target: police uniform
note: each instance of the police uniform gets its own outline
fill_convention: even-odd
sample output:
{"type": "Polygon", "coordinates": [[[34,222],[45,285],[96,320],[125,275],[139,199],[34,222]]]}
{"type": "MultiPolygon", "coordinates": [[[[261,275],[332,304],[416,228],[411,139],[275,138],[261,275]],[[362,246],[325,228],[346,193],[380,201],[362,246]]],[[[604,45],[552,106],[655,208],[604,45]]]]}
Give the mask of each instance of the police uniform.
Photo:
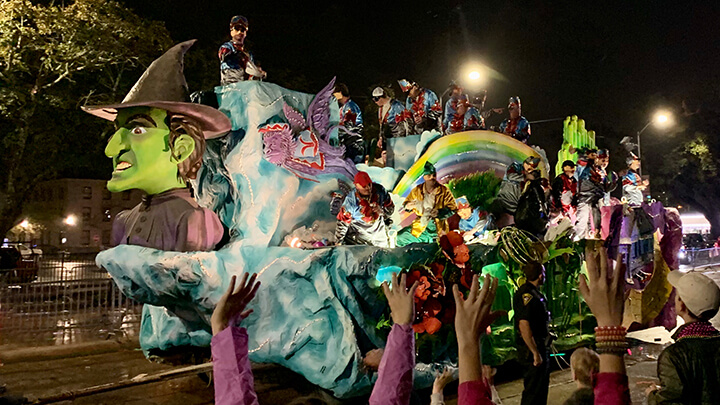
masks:
{"type": "Polygon", "coordinates": [[[549,381],[548,352],[550,314],[547,309],[547,299],[531,282],[527,282],[518,289],[513,298],[514,322],[518,352],[518,359],[526,371],[524,378],[524,387],[521,404],[547,404],[549,381]],[[520,332],[519,325],[520,320],[525,320],[529,322],[532,335],[543,362],[540,366],[533,366],[533,355],[525,343],[520,332]]]}

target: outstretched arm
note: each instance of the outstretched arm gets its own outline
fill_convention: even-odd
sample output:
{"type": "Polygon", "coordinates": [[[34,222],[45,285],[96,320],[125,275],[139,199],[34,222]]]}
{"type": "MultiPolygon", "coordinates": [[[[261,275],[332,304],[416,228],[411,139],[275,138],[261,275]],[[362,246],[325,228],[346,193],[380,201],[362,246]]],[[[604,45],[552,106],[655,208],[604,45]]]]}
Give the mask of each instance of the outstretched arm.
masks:
{"type": "Polygon", "coordinates": [[[459,354],[459,374],[458,401],[459,405],[473,404],[488,405],[492,404],[490,389],[486,382],[482,377],[480,343],[480,339],[489,325],[505,313],[501,311],[491,311],[498,285],[498,279],[485,275],[483,286],[480,290],[478,276],[474,274],[470,291],[466,300],[460,292],[457,284],[453,285],[453,290],[456,306],[455,328],[457,335],[459,354]]]}
{"type": "Polygon", "coordinates": [[[396,272],[392,277],[392,290],[385,281],[381,286],[388,300],[394,324],[389,336],[379,369],[378,378],[373,389],[369,402],[372,405],[408,405],[413,386],[413,374],[415,363],[414,335],[411,323],[414,316],[414,294],[418,284],[417,280],[408,290],[406,286],[406,275],[402,274],[399,281],[396,272]]]}
{"type": "MultiPolygon", "coordinates": [[[[624,280],[625,268],[621,260],[617,260],[614,268],[608,269],[607,250],[594,241],[586,246],[586,261],[588,276],[582,275],[579,281],[579,290],[591,311],[597,320],[598,328],[621,327],[625,299],[624,292],[624,280]]],[[[628,382],[623,354],[600,353],[599,369],[594,390],[595,394],[595,404],[630,404],[630,398],[628,382]]]]}
{"type": "Polygon", "coordinates": [[[248,356],[248,337],[246,329],[234,326],[250,314],[253,309],[245,310],[247,304],[251,301],[261,283],[256,281],[255,273],[249,280],[246,272],[239,286],[235,289],[236,276],[232,277],[229,288],[218,303],[211,319],[213,338],[211,344],[212,353],[215,396],[216,404],[227,405],[255,405],[259,403],[254,388],[254,381],[248,356]]]}

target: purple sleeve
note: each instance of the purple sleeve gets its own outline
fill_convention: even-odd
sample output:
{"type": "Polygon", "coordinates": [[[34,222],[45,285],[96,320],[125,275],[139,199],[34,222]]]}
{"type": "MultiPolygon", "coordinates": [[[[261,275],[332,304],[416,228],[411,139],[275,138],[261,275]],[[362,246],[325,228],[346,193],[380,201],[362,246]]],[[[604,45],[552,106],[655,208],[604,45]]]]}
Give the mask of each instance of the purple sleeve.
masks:
{"type": "Polygon", "coordinates": [[[618,373],[600,373],[596,375],[596,382],[594,387],[595,405],[627,405],[631,404],[629,388],[627,375],[618,373]]]}
{"type": "Polygon", "coordinates": [[[369,401],[369,405],[408,405],[413,387],[413,374],[415,363],[415,342],[413,330],[411,324],[401,325],[394,324],[390,333],[379,368],[379,373],[369,401]]]}
{"type": "Polygon", "coordinates": [[[468,381],[464,382],[458,386],[458,405],[492,405],[491,393],[489,387],[484,380],[476,380],[474,381],[468,381]]]}
{"type": "Polygon", "coordinates": [[[128,242],[124,240],[125,234],[125,224],[130,210],[125,210],[118,213],[112,224],[111,239],[111,246],[117,246],[121,244],[125,244],[128,242]]]}
{"type": "Polygon", "coordinates": [[[221,241],[224,230],[218,216],[212,211],[204,208],[193,211],[187,215],[180,221],[177,233],[176,251],[211,251],[221,241]]]}
{"type": "Polygon", "coordinates": [[[219,405],[258,405],[258,400],[254,388],[254,381],[248,354],[248,337],[246,328],[231,327],[226,328],[212,338],[211,344],[215,397],[215,403],[219,405]]]}

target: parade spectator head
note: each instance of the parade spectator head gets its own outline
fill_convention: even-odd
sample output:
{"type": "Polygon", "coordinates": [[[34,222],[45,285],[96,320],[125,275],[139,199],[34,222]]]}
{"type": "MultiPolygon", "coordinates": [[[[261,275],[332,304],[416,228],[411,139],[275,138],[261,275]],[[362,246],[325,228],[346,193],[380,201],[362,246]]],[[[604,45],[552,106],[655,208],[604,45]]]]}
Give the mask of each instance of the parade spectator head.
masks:
{"type": "Polygon", "coordinates": [[[430,162],[426,162],[423,171],[423,178],[425,182],[430,188],[434,188],[437,183],[437,173],[435,167],[430,162]]]}
{"type": "Polygon", "coordinates": [[[466,197],[463,196],[456,199],[457,208],[457,212],[461,219],[467,219],[471,217],[472,213],[472,208],[469,203],[466,197]]]}
{"type": "Polygon", "coordinates": [[[567,160],[562,163],[562,168],[563,172],[566,176],[571,177],[574,175],[575,171],[575,166],[576,166],[574,162],[570,160],[567,160]]]}
{"type": "Polygon", "coordinates": [[[376,87],[372,92],[372,100],[374,101],[377,106],[381,107],[388,103],[390,99],[386,91],[381,87],[376,87]]]}
{"type": "Polygon", "coordinates": [[[523,272],[528,282],[536,283],[540,285],[544,283],[545,273],[545,269],[543,265],[539,263],[535,262],[531,262],[526,264],[523,268],[523,272]]]}
{"type": "Polygon", "coordinates": [[[238,43],[243,43],[245,38],[246,38],[249,27],[248,21],[245,17],[240,15],[235,15],[230,21],[230,34],[233,40],[238,43]]]}
{"type": "Polygon", "coordinates": [[[687,322],[694,321],[708,321],[716,315],[720,306],[720,289],[716,283],[704,274],[693,272],[687,273],[683,273],[679,271],[673,271],[668,274],[668,281],[676,290],[675,308],[677,313],[687,322]]]}
{"type": "Polygon", "coordinates": [[[366,197],[370,195],[372,190],[372,181],[369,175],[366,172],[360,171],[354,176],[354,184],[358,193],[362,196],[366,196],[366,197]]]}
{"type": "Polygon", "coordinates": [[[573,380],[577,381],[578,385],[581,387],[593,387],[592,380],[594,374],[597,374],[599,366],[599,355],[594,351],[587,348],[580,348],[575,350],[571,356],[570,362],[573,380]]]}
{"type": "Polygon", "coordinates": [[[333,93],[333,95],[338,102],[342,105],[344,104],[349,97],[349,90],[346,84],[342,83],[337,83],[334,88],[333,93]]]}
{"type": "Polygon", "coordinates": [[[627,166],[628,164],[629,169],[636,170],[640,169],[640,160],[638,156],[637,156],[633,153],[631,153],[629,157],[626,160],[627,166]]]}
{"type": "Polygon", "coordinates": [[[607,149],[598,149],[597,154],[597,164],[604,169],[609,165],[609,150],[607,149]]]}
{"type": "Polygon", "coordinates": [[[538,167],[541,159],[539,157],[533,156],[528,156],[523,163],[523,168],[525,172],[526,173],[530,173],[536,170],[538,167]]]}
{"type": "Polygon", "coordinates": [[[511,119],[515,119],[519,117],[521,113],[521,102],[519,97],[517,96],[513,96],[515,97],[510,97],[508,107],[509,114],[511,119]]]}
{"type": "Polygon", "coordinates": [[[441,236],[439,240],[439,243],[445,255],[455,263],[461,265],[469,261],[469,250],[467,246],[464,242],[463,236],[458,231],[451,231],[446,234],[441,236]]]}

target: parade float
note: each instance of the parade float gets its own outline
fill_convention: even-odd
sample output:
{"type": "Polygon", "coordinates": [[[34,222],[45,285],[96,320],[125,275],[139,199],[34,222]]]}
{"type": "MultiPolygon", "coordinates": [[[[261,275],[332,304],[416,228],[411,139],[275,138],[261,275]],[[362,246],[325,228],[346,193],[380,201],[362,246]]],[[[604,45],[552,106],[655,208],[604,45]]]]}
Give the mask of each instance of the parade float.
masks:
{"type": "MultiPolygon", "coordinates": [[[[582,243],[573,242],[569,223],[553,224],[544,235],[535,235],[511,226],[494,231],[490,225],[468,244],[470,259],[458,264],[447,253],[457,244],[411,244],[404,247],[334,246],[333,235],[337,220],[331,207],[347,193],[354,175],[360,168],[388,190],[398,207],[414,186],[422,182],[422,170],[428,162],[437,167],[437,178],[459,197],[464,195],[475,209],[488,211],[508,166],[533,156],[544,179],[551,173],[544,153],[508,136],[490,131],[471,131],[442,136],[435,131],[391,140],[392,164],[383,168],[358,165],[345,158],[343,146],[338,142],[337,105],[331,98],[333,80],[315,96],[293,91],[268,82],[246,81],[215,87],[208,103],[228,117],[231,129],[225,134],[206,135],[202,164],[188,181],[201,208],[213,212],[226,230],[222,248],[184,251],[132,244],[130,239],[96,257],[126,295],[154,309],[152,316],[143,317],[139,341],[146,352],[210,346],[210,315],[233,275],[256,273],[263,285],[250,305],[254,312],[242,322],[248,332],[250,360],[260,363],[275,363],[288,368],[339,397],[361,395],[370,391],[374,376],[363,367],[363,356],[370,350],[383,347],[390,328],[388,308],[379,286],[393,272],[405,271],[422,285],[413,326],[417,334],[416,387],[430,386],[436,369],[457,362],[457,347],[454,339],[451,285],[456,283],[466,288],[474,273],[488,273],[501,280],[495,307],[509,312],[496,322],[483,342],[483,363],[497,366],[515,358],[512,294],[522,282],[522,265],[531,261],[545,263],[547,273],[545,289],[557,338],[553,347],[563,350],[592,342],[593,319],[578,294],[577,279],[582,270],[582,243]]],[[[653,214],[654,261],[665,264],[656,272],[645,248],[643,266],[633,266],[628,279],[655,280],[661,290],[665,279],[651,277],[675,266],[669,235],[676,236],[674,215],[655,203],[646,209],[653,214]]],[[[640,238],[636,226],[621,219],[608,227],[622,234],[615,244],[640,243],[647,248],[647,229],[640,238]]],[[[395,213],[389,233],[394,234],[411,221],[410,215],[395,213]]],[[[96,108],[97,115],[109,109],[96,108]]]]}

